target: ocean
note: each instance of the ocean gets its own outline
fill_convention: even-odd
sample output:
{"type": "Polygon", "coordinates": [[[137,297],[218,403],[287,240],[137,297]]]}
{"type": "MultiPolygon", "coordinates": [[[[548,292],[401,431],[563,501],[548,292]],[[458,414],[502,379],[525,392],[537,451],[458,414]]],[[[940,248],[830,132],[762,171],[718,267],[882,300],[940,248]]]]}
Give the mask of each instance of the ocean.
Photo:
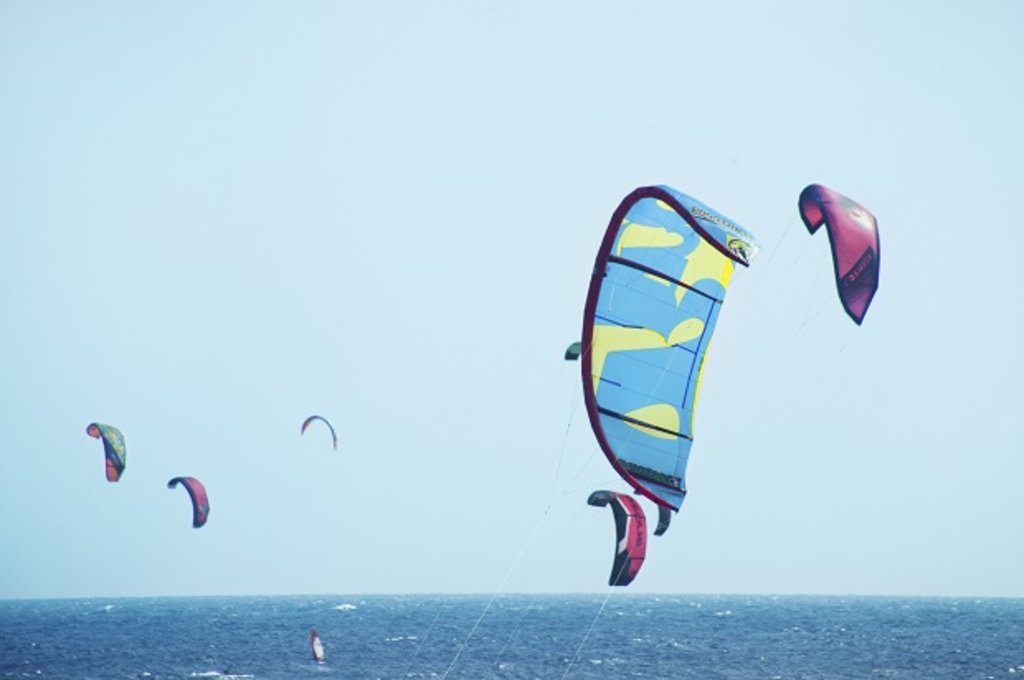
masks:
{"type": "Polygon", "coordinates": [[[709,679],[896,679],[991,678],[1024,680],[1024,599],[769,596],[653,596],[614,592],[608,595],[390,596],[303,596],[0,600],[0,678],[314,678],[391,679],[421,678],[496,679],[692,678],[709,679]],[[327,651],[324,664],[313,661],[309,645],[309,628],[316,627],[327,651]]]}

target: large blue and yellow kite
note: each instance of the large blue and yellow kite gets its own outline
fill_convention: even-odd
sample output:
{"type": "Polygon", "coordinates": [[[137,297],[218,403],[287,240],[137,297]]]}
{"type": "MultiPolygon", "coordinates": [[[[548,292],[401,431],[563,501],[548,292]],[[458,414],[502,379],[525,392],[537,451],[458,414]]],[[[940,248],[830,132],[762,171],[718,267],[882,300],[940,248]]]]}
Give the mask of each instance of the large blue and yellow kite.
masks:
{"type": "Polygon", "coordinates": [[[657,533],[667,529],[668,510],[678,510],[686,494],[685,471],[693,438],[693,422],[704,357],[736,264],[747,266],[759,248],[751,234],[701,202],[665,186],[639,187],[625,198],[614,213],[598,253],[584,313],[581,370],[590,422],[602,449],[612,466],[635,490],[664,508],[657,533]]]}

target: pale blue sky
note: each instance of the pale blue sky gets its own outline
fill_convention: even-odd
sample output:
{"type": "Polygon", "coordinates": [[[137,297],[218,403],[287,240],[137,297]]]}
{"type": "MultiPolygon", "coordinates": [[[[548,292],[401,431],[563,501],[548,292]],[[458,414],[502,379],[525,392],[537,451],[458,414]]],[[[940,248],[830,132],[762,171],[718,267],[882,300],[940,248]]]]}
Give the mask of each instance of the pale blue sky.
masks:
{"type": "Polygon", "coordinates": [[[755,233],[764,248],[758,261],[735,277],[707,357],[684,508],[667,535],[653,540],[634,592],[858,593],[1023,596],[1024,444],[1017,198],[1024,181],[1023,3],[751,2],[140,3],[3,1],[0,10],[0,416],[5,443],[0,462],[0,597],[294,593],[604,591],[613,551],[611,513],[584,504],[593,488],[626,489],[597,449],[580,402],[578,367],[560,356],[578,335],[592,260],[613,209],[636,186],[663,182],[698,198],[755,233]],[[797,195],[810,182],[824,183],[868,205],[882,227],[882,285],[862,328],[851,324],[835,297],[825,234],[808,237],[796,213],[797,195]],[[84,434],[91,420],[118,425],[127,436],[129,466],[119,484],[105,482],[100,444],[84,434]],[[212,498],[209,525],[193,531],[184,493],[163,485],[178,474],[203,479],[212,498]],[[342,442],[335,454],[323,432],[297,433],[311,412],[331,418],[342,442]]]}

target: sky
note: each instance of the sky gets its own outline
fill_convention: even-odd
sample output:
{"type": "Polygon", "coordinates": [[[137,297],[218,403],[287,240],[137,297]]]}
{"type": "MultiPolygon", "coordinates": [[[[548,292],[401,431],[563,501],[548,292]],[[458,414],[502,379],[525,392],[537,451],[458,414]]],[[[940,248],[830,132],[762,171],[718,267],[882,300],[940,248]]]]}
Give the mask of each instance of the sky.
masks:
{"type": "Polygon", "coordinates": [[[562,360],[565,345],[579,338],[593,259],[614,208],[635,187],[665,183],[705,202],[757,236],[763,251],[732,283],[705,364],[684,506],[666,535],[652,540],[632,593],[801,593],[1024,597],[1022,361],[1016,199],[1024,182],[1024,4],[1017,2],[454,2],[18,2],[0,1],[0,426],[5,436],[0,462],[0,598],[238,594],[606,592],[614,541],[611,512],[585,504],[593,489],[628,490],[598,449],[582,403],[579,365],[562,360]],[[827,236],[807,234],[796,211],[799,191],[823,183],[867,205],[881,229],[881,286],[862,326],[852,324],[836,298],[827,236]],[[116,485],[104,479],[102,446],[84,432],[93,421],[117,425],[126,437],[129,467],[116,485]],[[165,483],[182,474],[200,478],[210,494],[210,522],[193,530],[186,493],[165,483]],[[340,435],[338,452],[316,425],[300,437],[299,424],[314,412],[331,420],[340,435]]]}

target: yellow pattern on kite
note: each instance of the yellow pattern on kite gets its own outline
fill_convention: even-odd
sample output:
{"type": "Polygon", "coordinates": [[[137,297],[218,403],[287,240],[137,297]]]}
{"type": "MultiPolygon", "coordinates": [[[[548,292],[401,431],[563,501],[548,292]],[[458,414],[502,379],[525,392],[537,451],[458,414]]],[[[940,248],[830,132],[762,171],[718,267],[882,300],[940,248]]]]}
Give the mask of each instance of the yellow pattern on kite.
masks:
{"type": "Polygon", "coordinates": [[[682,234],[665,228],[645,225],[637,223],[629,223],[620,234],[615,254],[621,256],[623,250],[629,248],[673,248],[683,244],[684,238],[682,234]]]}
{"type": "Polygon", "coordinates": [[[653,437],[669,440],[677,439],[677,435],[664,431],[679,432],[680,426],[680,417],[679,410],[671,404],[665,403],[656,403],[630,411],[624,415],[629,418],[656,426],[648,427],[628,420],[623,421],[629,426],[653,437]]]}

